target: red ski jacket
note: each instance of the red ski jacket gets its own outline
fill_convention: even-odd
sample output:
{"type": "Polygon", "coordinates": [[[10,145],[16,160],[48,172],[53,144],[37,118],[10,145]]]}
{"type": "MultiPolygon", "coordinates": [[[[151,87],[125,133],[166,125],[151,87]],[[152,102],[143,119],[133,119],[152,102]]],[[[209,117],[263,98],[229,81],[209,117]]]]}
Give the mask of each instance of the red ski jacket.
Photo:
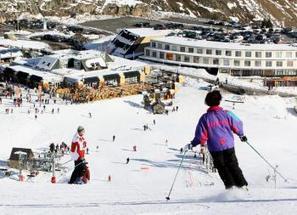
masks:
{"type": "Polygon", "coordinates": [[[79,160],[83,159],[85,154],[85,150],[87,146],[86,140],[85,140],[84,136],[81,136],[77,133],[76,133],[73,138],[71,146],[71,156],[73,160],[79,160]]]}

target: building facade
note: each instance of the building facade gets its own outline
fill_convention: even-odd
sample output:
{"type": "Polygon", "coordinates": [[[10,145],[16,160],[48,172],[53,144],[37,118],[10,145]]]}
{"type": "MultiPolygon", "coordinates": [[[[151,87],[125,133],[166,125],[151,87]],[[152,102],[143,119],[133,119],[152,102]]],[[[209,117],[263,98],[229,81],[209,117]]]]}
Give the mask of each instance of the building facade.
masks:
{"type": "Polygon", "coordinates": [[[150,73],[150,67],[146,64],[141,62],[129,60],[109,55],[105,53],[93,50],[84,51],[62,50],[51,55],[47,55],[40,58],[23,60],[24,61],[16,61],[12,64],[3,70],[3,76],[5,80],[26,85],[33,88],[41,84],[47,88],[51,86],[62,86],[84,85],[90,87],[97,88],[101,85],[114,86],[119,86],[125,84],[134,84],[144,82],[146,74],[150,73]]]}
{"type": "Polygon", "coordinates": [[[165,37],[151,40],[150,46],[145,48],[143,59],[161,63],[201,68],[204,68],[211,73],[216,75],[219,72],[225,72],[235,76],[259,76],[272,77],[276,76],[280,77],[285,76],[297,76],[297,45],[285,44],[251,44],[229,43],[200,40],[191,39],[173,36],[171,37],[165,37]]]}
{"type": "Polygon", "coordinates": [[[107,48],[109,54],[110,54],[124,58],[130,59],[134,59],[144,54],[144,48],[148,46],[149,46],[151,39],[162,37],[163,37],[171,32],[170,30],[155,30],[152,28],[131,28],[129,29],[124,29],[120,30],[118,34],[116,36],[109,44],[107,48]]]}
{"type": "Polygon", "coordinates": [[[0,47],[0,63],[4,62],[8,62],[12,61],[17,58],[20,57],[24,56],[23,55],[20,49],[14,48],[8,48],[0,47]]]}

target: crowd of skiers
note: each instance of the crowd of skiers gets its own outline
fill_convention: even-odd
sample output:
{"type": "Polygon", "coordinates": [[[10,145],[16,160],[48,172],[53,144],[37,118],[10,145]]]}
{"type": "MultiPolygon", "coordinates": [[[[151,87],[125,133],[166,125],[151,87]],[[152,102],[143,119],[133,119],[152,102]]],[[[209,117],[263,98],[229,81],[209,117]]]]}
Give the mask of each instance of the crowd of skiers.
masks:
{"type": "MultiPolygon", "coordinates": [[[[213,160],[214,167],[216,168],[227,190],[234,187],[244,188],[247,189],[248,184],[239,166],[234,147],[234,140],[233,133],[239,136],[241,141],[248,141],[243,130],[243,125],[240,119],[235,114],[230,111],[224,110],[220,105],[222,97],[219,91],[215,90],[208,93],[205,99],[205,104],[209,106],[209,107],[206,113],[202,115],[197,125],[194,138],[191,143],[186,145],[183,150],[187,151],[198,145],[201,145],[201,152],[203,155],[205,151],[205,147],[207,147],[213,160]]],[[[85,159],[85,155],[87,148],[87,142],[84,136],[85,132],[83,127],[79,126],[75,134],[71,144],[71,155],[74,162],[74,169],[70,179],[69,184],[78,183],[87,183],[90,179],[90,172],[85,159]]],[[[145,131],[149,129],[148,124],[143,125],[145,131]]],[[[126,165],[130,162],[129,156],[126,160],[126,165]]],[[[153,125],[156,125],[156,119],[153,120],[153,125]]],[[[113,135],[112,140],[114,143],[115,139],[115,135],[113,135]]],[[[168,141],[166,138],[166,145],[168,141]]]]}
{"type": "Polygon", "coordinates": [[[63,155],[67,153],[67,154],[70,153],[70,149],[66,143],[64,142],[63,141],[60,145],[58,144],[55,145],[54,143],[51,143],[49,147],[49,153],[54,153],[56,154],[61,153],[63,155]]]}
{"type": "MultiPolygon", "coordinates": [[[[240,137],[240,141],[248,141],[244,134],[242,121],[233,113],[220,107],[220,104],[222,97],[218,90],[215,90],[208,93],[205,99],[205,104],[209,107],[206,113],[202,115],[197,124],[194,137],[190,144],[187,144],[182,150],[187,151],[200,144],[202,153],[205,149],[206,146],[212,157],[214,166],[217,170],[227,190],[228,189],[235,187],[247,189],[248,184],[239,166],[234,147],[234,138],[233,133],[240,137]]],[[[72,141],[71,148],[71,154],[75,167],[69,182],[70,184],[77,183],[87,183],[90,178],[90,172],[85,159],[85,153],[87,146],[87,142],[84,136],[85,131],[83,127],[79,126],[72,141]]],[[[127,157],[126,163],[127,165],[131,159],[127,157]]],[[[144,126],[144,130],[148,129],[147,123],[144,126]]],[[[153,124],[155,125],[157,121],[153,120],[153,124]]],[[[115,136],[113,136],[113,141],[115,141],[115,136]]]]}
{"type": "MultiPolygon", "coordinates": [[[[213,160],[214,166],[217,170],[224,184],[226,189],[237,187],[242,188],[247,186],[248,184],[239,166],[234,147],[234,138],[233,133],[240,137],[240,141],[248,141],[243,130],[243,123],[235,114],[230,111],[223,109],[220,105],[222,97],[220,91],[215,90],[206,94],[205,103],[209,107],[206,113],[202,115],[197,124],[194,137],[190,144],[184,146],[183,151],[189,150],[196,146],[200,145],[202,151],[207,147],[213,160]]],[[[87,183],[90,179],[90,171],[85,158],[85,154],[87,153],[87,141],[85,138],[85,129],[81,126],[79,126],[72,140],[70,149],[70,155],[74,162],[74,169],[68,184],[81,183],[87,183]]],[[[3,97],[11,99],[14,107],[21,107],[24,99],[33,105],[28,111],[28,115],[32,111],[35,115],[35,119],[37,119],[37,114],[45,113],[47,109],[47,105],[51,103],[56,104],[56,98],[43,98],[39,97],[37,101],[32,101],[32,93],[27,88],[25,91],[25,97],[21,94],[16,97],[14,90],[7,91],[7,93],[3,97]]],[[[52,145],[50,150],[67,150],[67,146],[66,144],[61,148],[52,145]]],[[[52,114],[60,112],[60,109],[51,107],[48,112],[52,114]]],[[[13,107],[5,109],[6,114],[13,113],[13,107]]],[[[147,123],[143,127],[144,131],[151,130],[147,123]]],[[[171,111],[178,111],[178,106],[177,106],[171,111]]],[[[114,142],[116,138],[114,134],[111,140],[114,142]]],[[[127,158],[126,163],[128,164],[131,158],[127,158]]],[[[153,121],[153,125],[157,125],[155,119],[153,121]]],[[[89,112],[89,118],[92,118],[92,114],[89,112]]],[[[13,88],[13,86],[7,86],[8,89],[13,88]]],[[[2,97],[0,100],[0,104],[2,104],[2,97]]]]}
{"type": "Polygon", "coordinates": [[[6,114],[10,114],[14,113],[14,109],[20,108],[23,107],[24,101],[25,101],[30,104],[30,105],[26,112],[29,114],[33,113],[35,114],[35,118],[36,120],[38,114],[50,113],[52,114],[61,112],[59,107],[52,107],[57,104],[57,98],[55,97],[51,94],[47,94],[41,93],[36,89],[21,88],[19,85],[15,84],[10,84],[6,83],[4,89],[3,87],[0,91],[0,105],[3,104],[3,99],[8,100],[8,103],[12,103],[11,107],[6,107],[4,110],[6,114]],[[47,106],[52,106],[49,108],[47,108],[47,106]]]}

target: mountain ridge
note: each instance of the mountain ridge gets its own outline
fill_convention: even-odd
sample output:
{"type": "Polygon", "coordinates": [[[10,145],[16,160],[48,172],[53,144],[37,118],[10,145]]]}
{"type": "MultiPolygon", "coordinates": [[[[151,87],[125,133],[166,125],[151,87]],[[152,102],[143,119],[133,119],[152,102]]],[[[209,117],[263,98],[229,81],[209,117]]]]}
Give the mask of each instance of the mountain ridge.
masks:
{"type": "Polygon", "coordinates": [[[217,0],[44,0],[7,0],[0,3],[0,22],[3,21],[16,18],[24,12],[28,12],[32,14],[41,14],[44,16],[66,16],[86,13],[100,15],[98,14],[123,16],[128,15],[148,17],[152,15],[153,11],[170,12],[185,14],[194,17],[206,18],[211,19],[228,20],[232,19],[239,20],[244,23],[265,19],[271,19],[273,23],[279,26],[297,26],[297,0],[229,0],[225,1],[217,0]]]}

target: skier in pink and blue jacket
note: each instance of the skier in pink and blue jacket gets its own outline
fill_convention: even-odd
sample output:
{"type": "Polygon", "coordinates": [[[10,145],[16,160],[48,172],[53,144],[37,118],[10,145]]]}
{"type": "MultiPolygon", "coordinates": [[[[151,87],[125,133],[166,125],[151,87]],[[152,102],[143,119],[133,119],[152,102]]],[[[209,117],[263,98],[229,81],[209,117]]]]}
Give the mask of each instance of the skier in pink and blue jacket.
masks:
{"type": "Polygon", "coordinates": [[[205,104],[209,106],[209,108],[205,114],[203,114],[199,121],[195,132],[195,136],[192,142],[185,147],[189,149],[196,146],[200,144],[202,146],[207,145],[209,151],[212,157],[214,162],[214,166],[218,169],[218,172],[224,184],[226,189],[230,189],[234,186],[241,188],[242,187],[246,187],[248,184],[243,175],[238,163],[234,148],[234,138],[233,133],[237,134],[243,142],[248,141],[243,131],[243,125],[240,119],[233,113],[229,111],[223,110],[223,108],[219,106],[222,97],[219,91],[217,90],[208,93],[205,99],[205,104]]]}

